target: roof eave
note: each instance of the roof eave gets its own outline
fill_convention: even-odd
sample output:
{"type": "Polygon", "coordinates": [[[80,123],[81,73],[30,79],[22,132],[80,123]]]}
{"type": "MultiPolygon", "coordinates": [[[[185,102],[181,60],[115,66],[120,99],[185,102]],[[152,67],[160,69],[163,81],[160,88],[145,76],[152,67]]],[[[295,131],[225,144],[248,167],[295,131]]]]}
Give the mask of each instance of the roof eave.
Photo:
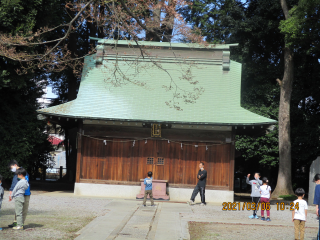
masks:
{"type": "Polygon", "coordinates": [[[277,123],[277,121],[275,120],[268,122],[247,123],[229,123],[209,122],[196,122],[176,121],[170,121],[154,120],[134,119],[126,119],[106,118],[97,118],[93,117],[77,116],[66,115],[53,113],[43,112],[40,111],[42,110],[37,110],[38,113],[44,115],[52,116],[57,117],[74,119],[89,120],[111,121],[134,122],[155,123],[161,123],[176,124],[180,124],[201,125],[207,125],[228,126],[254,126],[269,125],[273,125],[277,123]]]}

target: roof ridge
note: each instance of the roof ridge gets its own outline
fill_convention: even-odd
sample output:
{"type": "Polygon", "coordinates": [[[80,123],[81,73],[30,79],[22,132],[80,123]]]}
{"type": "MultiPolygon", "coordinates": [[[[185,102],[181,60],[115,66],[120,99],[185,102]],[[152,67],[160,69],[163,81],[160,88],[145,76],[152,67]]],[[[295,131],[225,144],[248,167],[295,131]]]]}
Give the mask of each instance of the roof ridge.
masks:
{"type": "Polygon", "coordinates": [[[98,41],[98,44],[103,45],[110,45],[114,44],[116,45],[136,47],[142,46],[147,47],[147,46],[152,47],[156,47],[177,48],[184,48],[207,49],[211,50],[224,49],[229,49],[230,47],[234,47],[239,45],[239,43],[227,44],[210,44],[205,42],[203,43],[186,43],[164,42],[142,41],[128,40],[124,40],[106,39],[90,37],[90,39],[98,41]]]}

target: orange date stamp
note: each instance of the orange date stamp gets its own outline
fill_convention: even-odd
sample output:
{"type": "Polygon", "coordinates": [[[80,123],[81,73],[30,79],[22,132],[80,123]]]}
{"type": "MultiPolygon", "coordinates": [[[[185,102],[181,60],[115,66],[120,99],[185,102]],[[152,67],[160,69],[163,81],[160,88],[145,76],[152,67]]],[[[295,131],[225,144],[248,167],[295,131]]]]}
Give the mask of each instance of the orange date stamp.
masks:
{"type": "MultiPolygon", "coordinates": [[[[260,209],[264,211],[265,210],[269,210],[271,209],[270,202],[265,203],[265,202],[260,203],[248,202],[223,202],[222,205],[222,210],[225,211],[240,211],[249,210],[247,211],[253,210],[255,211],[260,209]]],[[[299,203],[289,202],[291,203],[282,202],[277,202],[276,205],[275,203],[277,211],[291,210],[289,211],[299,210],[299,203]]]]}
{"type": "Polygon", "coordinates": [[[278,202],[276,203],[277,211],[291,210],[289,211],[299,210],[299,202],[294,203],[294,202],[287,203],[285,202],[278,202]]]}
{"type": "Polygon", "coordinates": [[[260,209],[265,210],[269,210],[271,209],[270,204],[270,202],[266,203],[262,202],[264,203],[245,202],[241,203],[242,202],[223,202],[222,205],[222,210],[225,211],[243,211],[247,210],[249,211],[254,210],[258,210],[260,209]]]}

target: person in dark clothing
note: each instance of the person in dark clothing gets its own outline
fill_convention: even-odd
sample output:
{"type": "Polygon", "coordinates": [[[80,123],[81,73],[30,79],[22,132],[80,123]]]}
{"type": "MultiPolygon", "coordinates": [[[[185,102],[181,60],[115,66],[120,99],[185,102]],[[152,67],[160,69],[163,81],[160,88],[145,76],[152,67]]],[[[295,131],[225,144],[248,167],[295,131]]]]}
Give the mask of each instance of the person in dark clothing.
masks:
{"type": "Polygon", "coordinates": [[[197,184],[192,194],[190,201],[186,202],[189,203],[191,205],[195,204],[194,203],[195,198],[200,191],[201,202],[201,206],[207,205],[206,204],[205,199],[205,188],[206,184],[207,172],[204,168],[204,163],[201,162],[199,165],[199,171],[197,175],[198,180],[199,179],[197,184]]]}
{"type": "MultiPolygon", "coordinates": [[[[317,205],[316,206],[316,213],[318,218],[320,215],[319,207],[320,205],[320,174],[316,174],[314,177],[313,181],[316,183],[315,191],[314,195],[314,199],[313,204],[317,205]]],[[[319,227],[317,237],[316,239],[319,240],[320,238],[320,219],[319,222],[319,227]]]]}
{"type": "MultiPolygon", "coordinates": [[[[4,189],[1,185],[2,185],[2,180],[3,178],[0,174],[0,209],[1,211],[2,201],[3,201],[4,189]]],[[[0,231],[2,231],[2,229],[0,226],[0,231]]]]}

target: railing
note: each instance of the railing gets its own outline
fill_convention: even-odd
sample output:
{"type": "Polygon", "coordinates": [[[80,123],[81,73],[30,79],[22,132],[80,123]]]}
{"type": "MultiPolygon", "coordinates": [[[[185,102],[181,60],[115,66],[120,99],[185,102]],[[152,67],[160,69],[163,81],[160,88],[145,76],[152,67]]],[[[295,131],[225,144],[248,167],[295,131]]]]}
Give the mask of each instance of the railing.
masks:
{"type": "Polygon", "coordinates": [[[61,168],[48,168],[44,171],[41,171],[42,175],[42,179],[45,180],[55,180],[62,179],[62,177],[66,175],[66,173],[67,169],[62,166],[59,167],[61,168]]]}

